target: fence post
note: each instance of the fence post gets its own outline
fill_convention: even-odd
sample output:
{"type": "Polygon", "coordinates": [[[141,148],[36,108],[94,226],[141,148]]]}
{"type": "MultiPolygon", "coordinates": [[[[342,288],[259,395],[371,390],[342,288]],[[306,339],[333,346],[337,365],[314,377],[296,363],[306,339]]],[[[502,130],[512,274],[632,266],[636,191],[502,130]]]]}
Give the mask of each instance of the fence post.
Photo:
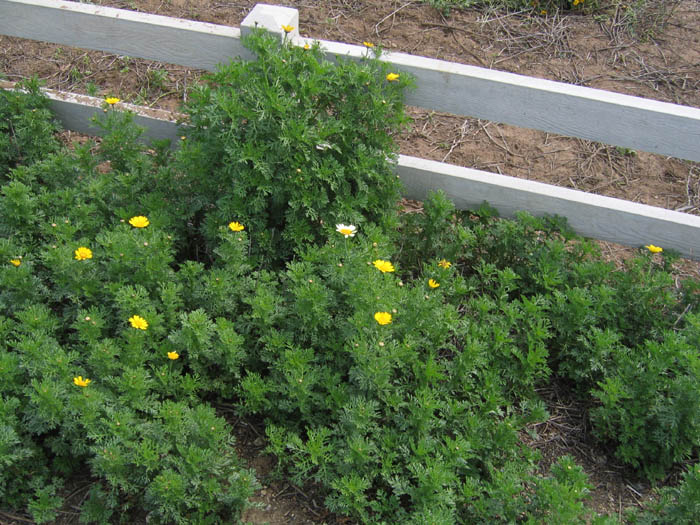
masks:
{"type": "Polygon", "coordinates": [[[262,28],[271,33],[277,35],[282,41],[286,34],[289,39],[295,39],[299,37],[299,14],[297,9],[274,5],[262,4],[256,4],[249,14],[245,17],[240,26],[241,34],[242,37],[252,32],[254,28],[258,27],[262,28]],[[287,31],[282,27],[293,28],[287,31]]]}

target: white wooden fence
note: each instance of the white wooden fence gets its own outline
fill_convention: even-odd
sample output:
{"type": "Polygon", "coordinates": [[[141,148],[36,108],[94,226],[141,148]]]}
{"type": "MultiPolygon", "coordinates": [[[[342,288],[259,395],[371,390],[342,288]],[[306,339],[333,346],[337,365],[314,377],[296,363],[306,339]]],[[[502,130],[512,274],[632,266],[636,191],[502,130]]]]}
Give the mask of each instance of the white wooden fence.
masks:
{"type": "MultiPolygon", "coordinates": [[[[486,119],[700,162],[700,109],[677,105],[406,54],[386,52],[382,59],[415,76],[417,89],[410,93],[406,103],[419,107],[486,119]]],[[[53,0],[0,0],[0,34],[21,37],[165,62],[212,71],[217,64],[237,57],[252,58],[240,42],[241,34],[257,24],[279,34],[282,23],[298,27],[298,13],[294,9],[258,5],[242,23],[241,29],[73,2],[53,0]]],[[[700,259],[700,217],[587,193],[402,155],[396,168],[405,185],[405,196],[421,200],[430,189],[442,188],[462,209],[488,202],[506,217],[518,210],[527,210],[535,215],[554,214],[565,216],[574,230],[585,236],[635,246],[651,243],[675,249],[687,257],[700,259]]],[[[88,120],[103,101],[86,96],[48,91],[53,107],[66,128],[96,134],[88,120]]],[[[135,107],[139,123],[147,127],[149,137],[178,139],[178,129],[166,113],[135,107]]],[[[364,47],[325,41],[319,41],[330,59],[345,56],[359,59],[367,53],[364,47]]],[[[311,40],[300,38],[297,29],[290,35],[299,46],[311,40]]]]}

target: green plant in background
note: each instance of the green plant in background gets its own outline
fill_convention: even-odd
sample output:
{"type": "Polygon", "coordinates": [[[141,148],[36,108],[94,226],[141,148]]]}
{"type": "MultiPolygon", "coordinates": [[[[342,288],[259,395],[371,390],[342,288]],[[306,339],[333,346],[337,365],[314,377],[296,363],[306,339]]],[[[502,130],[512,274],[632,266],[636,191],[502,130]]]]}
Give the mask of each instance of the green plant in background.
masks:
{"type": "Polygon", "coordinates": [[[5,90],[0,90],[0,182],[6,182],[8,170],[20,164],[30,164],[48,153],[56,151],[59,144],[54,135],[58,128],[50,116],[48,100],[40,94],[38,80],[34,78],[18,84],[18,89],[26,90],[26,94],[5,90]]]}
{"type": "Polygon", "coordinates": [[[690,458],[700,442],[700,358],[696,342],[700,334],[700,317],[690,314],[682,331],[663,334],[660,341],[648,340],[634,349],[620,348],[611,354],[609,367],[603,380],[593,394],[603,405],[594,409],[591,414],[595,434],[604,439],[611,439],[617,442],[616,455],[625,462],[641,469],[651,479],[661,479],[673,464],[690,458]]]}
{"type": "Polygon", "coordinates": [[[628,517],[631,523],[638,525],[692,525],[700,522],[700,464],[690,465],[687,471],[683,474],[681,484],[677,487],[665,487],[659,490],[659,499],[642,511],[631,512],[628,517]]]}
{"type": "Polygon", "coordinates": [[[263,257],[265,264],[274,266],[289,259],[295,249],[325,239],[336,223],[350,221],[360,225],[371,221],[389,228],[395,219],[400,184],[391,170],[396,148],[391,134],[407,123],[402,103],[403,89],[411,83],[405,75],[387,78],[391,73],[387,66],[371,55],[358,62],[340,60],[337,65],[328,62],[319,48],[302,49],[258,33],[250,36],[246,43],[258,59],[250,62],[234,62],[208,77],[208,84],[192,90],[185,108],[190,127],[184,131],[186,138],[178,155],[179,165],[173,180],[174,187],[184,190],[177,197],[182,203],[181,213],[190,219],[201,236],[210,244],[216,240],[218,226],[234,219],[244,222],[255,237],[252,252],[263,257]]]}

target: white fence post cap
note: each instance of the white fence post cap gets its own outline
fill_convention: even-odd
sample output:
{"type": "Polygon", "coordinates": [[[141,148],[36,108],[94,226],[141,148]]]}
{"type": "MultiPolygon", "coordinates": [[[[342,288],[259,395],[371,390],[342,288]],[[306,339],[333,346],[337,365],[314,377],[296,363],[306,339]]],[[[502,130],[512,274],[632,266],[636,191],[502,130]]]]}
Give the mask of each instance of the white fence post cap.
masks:
{"type": "Polygon", "coordinates": [[[288,33],[288,38],[294,39],[299,37],[299,14],[297,9],[275,5],[261,4],[256,4],[240,25],[241,36],[245,36],[250,33],[256,27],[260,27],[271,33],[277,35],[282,40],[286,32],[282,26],[290,26],[294,28],[288,33]]]}

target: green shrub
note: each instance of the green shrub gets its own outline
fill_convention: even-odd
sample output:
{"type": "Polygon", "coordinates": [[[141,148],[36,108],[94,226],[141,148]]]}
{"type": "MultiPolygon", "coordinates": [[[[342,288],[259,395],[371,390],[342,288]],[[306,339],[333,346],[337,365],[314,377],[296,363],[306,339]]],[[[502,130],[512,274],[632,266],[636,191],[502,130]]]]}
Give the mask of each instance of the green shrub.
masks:
{"type": "Polygon", "coordinates": [[[233,62],[207,77],[208,84],[192,89],[186,105],[188,124],[172,181],[177,197],[178,212],[194,224],[192,235],[201,235],[207,242],[209,256],[217,238],[219,225],[237,221],[256,234],[252,252],[262,257],[264,264],[277,267],[292,256],[293,251],[313,242],[323,241],[338,222],[361,224],[372,222],[389,227],[395,219],[400,183],[393,174],[392,165],[397,148],[391,135],[407,122],[402,103],[403,90],[411,81],[403,74],[394,82],[387,81],[388,66],[377,59],[372,51],[361,61],[338,60],[337,64],[329,63],[318,46],[302,49],[257,32],[245,41],[258,60],[249,62],[233,62]]]}
{"type": "MultiPolygon", "coordinates": [[[[517,432],[525,422],[537,420],[546,414],[540,402],[524,403],[517,411],[509,400],[514,391],[532,395],[532,385],[546,375],[545,330],[537,330],[539,311],[535,303],[511,303],[464,297],[471,292],[454,269],[438,266],[438,260],[425,263],[422,274],[404,282],[399,276],[406,270],[385,263],[396,260],[396,247],[376,229],[366,228],[354,238],[344,240],[340,234],[323,247],[310,249],[289,265],[279,281],[260,281],[249,301],[251,311],[240,321],[253,344],[240,389],[241,405],[246,411],[266,417],[269,447],[298,484],[311,478],[328,489],[328,508],[353,516],[365,523],[389,523],[399,519],[415,523],[509,522],[530,506],[540,512],[555,515],[557,506],[571,507],[570,515],[582,518],[587,513],[575,503],[586,496],[584,491],[563,495],[560,501],[544,494],[550,485],[539,485],[532,473],[532,457],[519,447],[517,432]],[[384,311],[391,321],[382,325],[374,315],[384,311]],[[525,494],[534,491],[539,499],[531,503],[525,494]],[[464,301],[461,313],[450,301],[464,301]]],[[[511,275],[494,272],[491,276],[495,288],[507,288],[511,275]]]]}
{"type": "Polygon", "coordinates": [[[58,149],[58,141],[53,135],[58,129],[49,112],[49,100],[40,93],[38,80],[34,78],[17,84],[16,92],[0,89],[0,183],[5,183],[8,170],[22,164],[30,164],[41,158],[48,153],[58,149]]]}
{"type": "Polygon", "coordinates": [[[58,149],[10,171],[0,190],[0,231],[9,233],[0,243],[0,507],[27,510],[38,523],[54,520],[70,480],[87,474],[96,480],[82,511],[81,520],[105,524],[119,515],[128,520],[132,513],[145,513],[153,523],[216,523],[239,516],[256,485],[255,477],[239,463],[228,424],[209,406],[205,398],[233,387],[209,378],[215,362],[227,373],[235,374],[240,340],[231,323],[221,318],[212,324],[214,334],[199,335],[210,327],[197,309],[186,310],[175,256],[185,227],[170,211],[165,198],[169,191],[157,181],[162,166],[137,141],[141,132],[133,126],[132,116],[109,110],[102,124],[108,134],[94,157],[91,143],[72,152],[58,149]],[[147,227],[132,227],[129,219],[140,214],[149,218],[147,227]],[[129,322],[136,314],[148,322],[139,329],[129,322]],[[192,343],[204,338],[200,348],[192,343]]]}
{"type": "Polygon", "coordinates": [[[38,523],[53,520],[72,479],[89,476],[94,482],[80,511],[83,522],[129,521],[139,512],[155,523],[213,523],[237,519],[257,483],[236,457],[229,426],[210,406],[217,401],[264,420],[271,451],[294,483],[318,482],[330,508],[366,523],[541,523],[597,521],[582,505],[589,488],[581,469],[563,457],[545,478],[536,474],[537,455],[519,441],[524,425],[548,417],[536,388],[552,380],[573,382],[572,394],[591,404],[594,433],[617,449],[618,456],[653,477],[698,449],[698,283],[691,280],[676,288],[668,273],[674,256],[644,254],[618,272],[602,261],[591,243],[575,238],[560,219],[519,216],[503,221],[486,205],[472,212],[458,212],[442,193],[428,197],[423,214],[396,215],[399,181],[391,174],[392,134],[405,121],[400,96],[408,80],[386,82],[387,69],[375,57],[333,65],[323,61],[320,49],[296,49],[256,34],[249,41],[260,61],[225,67],[192,95],[189,127],[180,151],[172,154],[163,143],[147,149],[131,115],[107,107],[99,122],[106,134],[101,143],[45,152],[27,163],[20,156],[0,184],[0,494],[0,506],[29,512],[38,523]],[[358,234],[345,236],[337,231],[337,223],[353,223],[358,234]]]}
{"type": "Polygon", "coordinates": [[[700,331],[700,316],[688,315],[686,328],[679,333],[667,333],[661,342],[649,341],[633,350],[622,349],[612,354],[611,364],[597,390],[592,393],[603,404],[591,412],[595,432],[601,439],[614,440],[617,444],[616,455],[625,462],[641,469],[648,476],[654,479],[662,477],[674,463],[688,459],[700,443],[700,358],[697,345],[690,343],[700,331]]]}
{"type": "Polygon", "coordinates": [[[677,487],[664,487],[658,491],[659,496],[658,500],[649,505],[642,511],[632,512],[629,518],[631,523],[638,525],[693,525],[700,522],[700,464],[694,464],[683,475],[681,482],[677,487]]]}

